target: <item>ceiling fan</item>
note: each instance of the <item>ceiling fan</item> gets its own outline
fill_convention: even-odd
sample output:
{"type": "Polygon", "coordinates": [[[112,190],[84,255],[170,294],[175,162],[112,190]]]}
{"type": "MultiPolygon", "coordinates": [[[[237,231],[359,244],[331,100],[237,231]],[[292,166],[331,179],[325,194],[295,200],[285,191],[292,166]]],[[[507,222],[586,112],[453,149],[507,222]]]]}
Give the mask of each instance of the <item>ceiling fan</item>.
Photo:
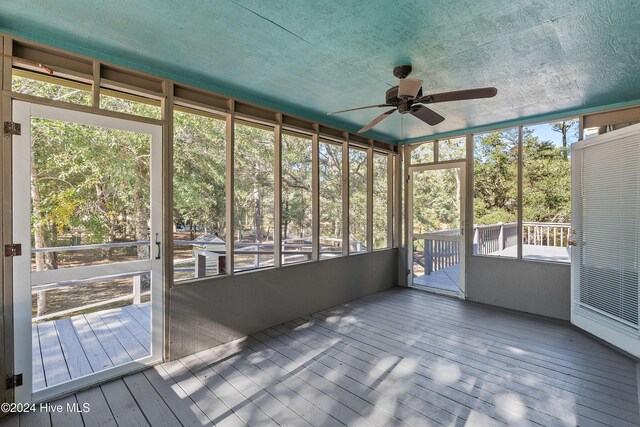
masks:
{"type": "Polygon", "coordinates": [[[386,90],[386,103],[342,110],[329,113],[329,115],[371,108],[394,107],[378,116],[358,131],[364,133],[372,128],[396,111],[402,114],[410,114],[428,124],[434,126],[442,122],[446,118],[422,104],[428,104],[452,101],[465,100],[494,97],[497,93],[497,89],[493,87],[479,88],[433,94],[422,96],[422,80],[407,78],[412,70],[412,65],[399,65],[394,68],[393,73],[399,80],[399,85],[386,90]]]}

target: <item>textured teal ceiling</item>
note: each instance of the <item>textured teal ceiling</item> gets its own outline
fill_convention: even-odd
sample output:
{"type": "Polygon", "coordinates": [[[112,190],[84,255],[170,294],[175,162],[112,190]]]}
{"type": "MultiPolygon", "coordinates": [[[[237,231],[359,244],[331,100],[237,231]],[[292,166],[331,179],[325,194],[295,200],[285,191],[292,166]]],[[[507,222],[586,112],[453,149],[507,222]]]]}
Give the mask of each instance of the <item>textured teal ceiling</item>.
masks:
{"type": "Polygon", "coordinates": [[[423,79],[425,93],[495,85],[500,93],[493,99],[433,105],[447,120],[432,128],[411,117],[394,114],[368,135],[394,142],[497,123],[640,99],[640,0],[474,0],[470,1],[418,0],[307,0],[217,0],[170,1],[166,0],[4,0],[0,5],[0,30],[23,37],[198,86],[330,124],[338,125],[354,131],[377,115],[377,109],[326,117],[328,111],[384,102],[384,90],[397,83],[391,72],[398,63],[411,62],[415,68],[412,77],[423,79]]]}

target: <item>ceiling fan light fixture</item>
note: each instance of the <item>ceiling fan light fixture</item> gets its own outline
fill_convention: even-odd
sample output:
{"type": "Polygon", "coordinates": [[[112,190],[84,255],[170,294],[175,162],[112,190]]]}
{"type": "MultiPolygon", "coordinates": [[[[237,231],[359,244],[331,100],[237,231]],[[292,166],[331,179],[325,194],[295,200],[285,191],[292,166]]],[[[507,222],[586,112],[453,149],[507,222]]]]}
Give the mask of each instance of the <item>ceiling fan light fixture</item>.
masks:
{"type": "Polygon", "coordinates": [[[417,79],[404,78],[404,79],[399,80],[398,97],[403,98],[415,98],[420,90],[424,81],[417,79]]]}

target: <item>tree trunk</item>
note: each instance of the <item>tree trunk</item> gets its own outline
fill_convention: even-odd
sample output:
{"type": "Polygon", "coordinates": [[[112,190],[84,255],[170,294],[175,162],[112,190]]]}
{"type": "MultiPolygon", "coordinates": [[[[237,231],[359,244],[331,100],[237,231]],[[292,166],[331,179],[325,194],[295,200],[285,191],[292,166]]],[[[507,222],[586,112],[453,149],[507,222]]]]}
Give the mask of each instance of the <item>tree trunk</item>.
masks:
{"type": "MultiPolygon", "coordinates": [[[[32,145],[31,154],[31,189],[32,209],[34,220],[33,226],[34,244],[34,248],[41,248],[45,247],[44,226],[44,219],[41,210],[41,201],[39,189],[38,189],[35,165],[34,150],[32,145]]],[[[37,295],[37,309],[36,316],[44,315],[46,311],[46,299],[45,292],[39,292],[37,295]]],[[[35,258],[35,271],[41,271],[45,270],[45,253],[37,252],[35,258]]]]}
{"type": "MultiPolygon", "coordinates": [[[[44,225],[44,221],[41,209],[41,201],[40,194],[37,183],[37,179],[35,175],[34,151],[32,148],[31,153],[31,189],[32,209],[34,220],[33,228],[34,240],[34,248],[45,248],[44,225]]],[[[35,263],[36,271],[43,271],[45,268],[45,257],[43,252],[37,252],[35,258],[35,263]]]]}
{"type": "Polygon", "coordinates": [[[257,165],[254,165],[253,196],[254,197],[255,209],[254,225],[255,233],[255,242],[262,242],[262,237],[261,222],[262,218],[261,205],[260,190],[257,178],[257,173],[258,169],[257,165]]]}
{"type": "MultiPolygon", "coordinates": [[[[142,241],[149,240],[149,234],[147,224],[148,215],[145,208],[145,204],[143,198],[144,196],[139,188],[135,188],[134,193],[135,219],[135,227],[136,241],[142,241]]],[[[138,255],[138,259],[147,259],[149,256],[149,247],[145,245],[137,246],[138,255]]]]}
{"type": "MultiPolygon", "coordinates": [[[[107,194],[102,183],[95,183],[96,198],[97,204],[99,209],[101,213],[105,215],[109,215],[109,210],[107,204],[107,194]]],[[[109,218],[108,241],[113,243],[115,235],[115,230],[114,221],[109,218]]],[[[109,247],[106,252],[106,256],[108,260],[112,260],[113,256],[113,248],[109,247]]]]}
{"type": "MultiPolygon", "coordinates": [[[[49,235],[47,239],[45,234],[45,241],[48,241],[48,246],[57,246],[58,236],[58,230],[56,222],[51,222],[48,227],[49,235]]],[[[45,252],[45,263],[48,270],[58,269],[58,252],[45,252]]]]}
{"type": "MultiPolygon", "coordinates": [[[[283,234],[284,238],[287,238],[288,236],[288,230],[289,222],[286,220],[282,220],[284,228],[283,230],[283,234]]],[[[287,212],[288,210],[288,200],[285,199],[285,205],[283,211],[283,212],[287,212]]]]}
{"type": "MultiPolygon", "coordinates": [[[[148,203],[144,194],[143,185],[148,185],[148,181],[143,178],[146,176],[145,170],[149,167],[142,162],[138,162],[137,166],[138,170],[138,179],[133,190],[135,218],[135,235],[136,241],[145,241],[150,239],[147,221],[149,220],[148,203]]],[[[138,259],[149,259],[150,245],[142,245],[137,247],[138,259]]]]}
{"type": "Polygon", "coordinates": [[[567,136],[569,128],[567,124],[567,122],[563,121],[562,123],[561,121],[561,125],[560,129],[562,137],[562,143],[564,151],[563,152],[563,157],[566,161],[568,159],[567,146],[567,136]]]}

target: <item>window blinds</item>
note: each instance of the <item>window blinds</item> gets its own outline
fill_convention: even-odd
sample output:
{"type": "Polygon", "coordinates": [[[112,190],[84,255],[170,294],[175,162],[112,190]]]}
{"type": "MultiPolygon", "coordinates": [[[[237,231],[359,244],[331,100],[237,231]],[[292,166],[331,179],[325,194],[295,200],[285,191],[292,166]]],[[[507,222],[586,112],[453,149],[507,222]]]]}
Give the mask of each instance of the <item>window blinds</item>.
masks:
{"type": "MultiPolygon", "coordinates": [[[[573,206],[575,246],[573,256],[572,322],[576,316],[585,318],[600,325],[593,333],[607,340],[609,333],[606,328],[629,337],[638,337],[639,287],[638,277],[640,258],[639,254],[640,234],[640,126],[633,126],[578,143],[572,149],[573,162],[574,194],[573,206]]],[[[624,348],[621,343],[613,343],[624,348]]]]}

